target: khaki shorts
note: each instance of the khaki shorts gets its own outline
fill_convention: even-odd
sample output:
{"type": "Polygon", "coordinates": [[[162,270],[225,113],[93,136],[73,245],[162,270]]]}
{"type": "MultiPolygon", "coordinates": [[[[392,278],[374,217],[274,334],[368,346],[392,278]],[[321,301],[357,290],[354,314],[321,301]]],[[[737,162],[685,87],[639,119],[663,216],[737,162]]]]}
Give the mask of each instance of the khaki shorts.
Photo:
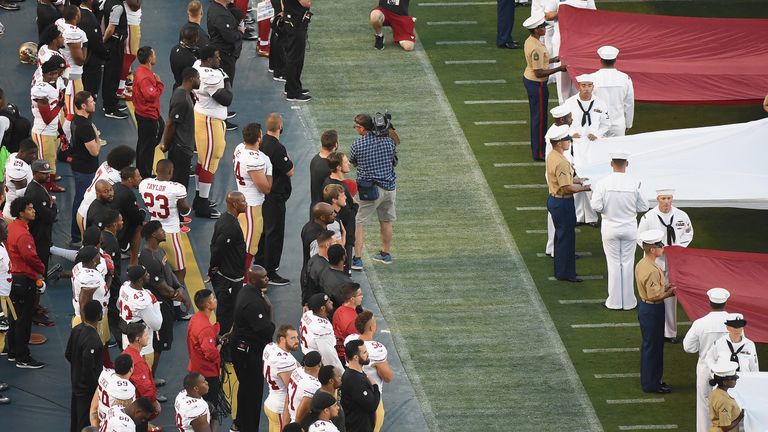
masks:
{"type": "Polygon", "coordinates": [[[389,191],[377,186],[379,197],[373,201],[367,201],[358,199],[359,207],[356,218],[356,224],[362,224],[366,223],[375,210],[380,222],[394,222],[396,219],[396,190],[389,191]]]}

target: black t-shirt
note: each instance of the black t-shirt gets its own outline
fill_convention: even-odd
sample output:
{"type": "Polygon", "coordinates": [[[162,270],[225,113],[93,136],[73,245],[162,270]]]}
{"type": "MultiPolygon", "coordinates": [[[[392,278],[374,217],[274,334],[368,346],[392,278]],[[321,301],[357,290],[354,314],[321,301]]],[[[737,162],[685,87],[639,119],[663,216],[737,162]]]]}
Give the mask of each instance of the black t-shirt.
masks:
{"type": "Polygon", "coordinates": [[[220,273],[226,277],[232,279],[237,279],[244,276],[244,264],[246,261],[246,247],[242,230],[237,219],[230,212],[225,212],[215,223],[210,246],[211,256],[209,264],[209,269],[218,268],[220,273]]]}
{"type": "Polygon", "coordinates": [[[287,174],[294,166],[287,154],[286,148],[282,145],[278,139],[270,135],[264,135],[260,150],[269,157],[273,167],[272,178],[273,176],[273,182],[271,190],[269,194],[270,197],[276,197],[285,200],[289,199],[292,190],[291,179],[287,174]]]}
{"type": "Polygon", "coordinates": [[[57,7],[51,4],[45,3],[37,3],[37,19],[38,35],[40,36],[46,27],[55,23],[56,20],[62,17],[60,12],[57,7]]]}
{"type": "Polygon", "coordinates": [[[114,193],[113,201],[110,203],[110,207],[120,212],[123,218],[124,225],[124,229],[131,227],[134,228],[143,222],[144,218],[144,215],[140,208],[133,190],[120,183],[117,184],[113,185],[114,193]]]}
{"type": "Polygon", "coordinates": [[[109,297],[109,307],[111,308],[115,307],[118,298],[121,285],[122,266],[120,246],[118,240],[111,232],[104,230],[101,236],[101,249],[108,254],[114,263],[114,275],[110,286],[109,297]]]}
{"type": "Polygon", "coordinates": [[[353,197],[346,186],[343,181],[327,177],[324,181],[323,188],[329,184],[336,184],[342,187],[346,196],[346,206],[342,208],[338,213],[337,218],[344,226],[346,230],[346,246],[354,246],[355,230],[356,225],[355,220],[359,205],[353,201],[353,197]]]}
{"type": "Polygon", "coordinates": [[[396,14],[404,16],[408,16],[408,9],[410,0],[379,0],[379,7],[380,7],[395,13],[396,14]]]}
{"type": "Polygon", "coordinates": [[[291,15],[292,20],[301,20],[305,14],[309,9],[302,6],[299,2],[299,0],[284,0],[285,11],[286,15],[291,15]]]}
{"type": "Polygon", "coordinates": [[[71,170],[81,173],[95,173],[98,169],[99,163],[98,156],[92,156],[85,147],[85,143],[95,140],[96,136],[92,123],[90,119],[76,114],[71,122],[72,142],[72,155],[71,170]]]}
{"type": "Polygon", "coordinates": [[[171,49],[170,58],[170,65],[174,78],[174,89],[181,85],[182,81],[182,74],[185,68],[192,67],[197,59],[197,47],[190,47],[179,43],[171,49]]]}
{"type": "Polygon", "coordinates": [[[195,140],[194,135],[194,105],[190,93],[183,88],[180,87],[175,89],[170,100],[169,115],[168,119],[174,123],[175,127],[175,133],[172,142],[173,146],[179,149],[183,149],[183,152],[191,156],[194,151],[195,140]]]}
{"type": "Polygon", "coordinates": [[[162,295],[158,288],[164,280],[171,288],[176,289],[181,287],[180,283],[173,273],[167,261],[166,255],[163,249],[159,248],[156,252],[148,248],[143,248],[139,256],[139,264],[145,267],[150,279],[147,288],[157,297],[159,301],[171,301],[162,295]]]}
{"type": "Polygon", "coordinates": [[[238,293],[233,314],[233,321],[234,321],[232,338],[233,344],[233,349],[237,349],[240,341],[250,344],[249,353],[256,356],[261,359],[259,348],[264,349],[262,348],[272,341],[272,336],[275,330],[275,325],[271,320],[271,309],[260,290],[250,285],[245,285],[238,293]]]}
{"type": "Polygon", "coordinates": [[[306,264],[310,257],[310,252],[312,243],[316,241],[319,234],[323,232],[326,228],[320,225],[313,220],[309,220],[304,226],[301,231],[301,236],[303,251],[303,264],[302,269],[304,270],[306,264]]]}
{"type": "Polygon", "coordinates": [[[314,206],[314,204],[323,200],[323,185],[325,180],[330,174],[330,170],[327,159],[323,158],[318,154],[311,159],[310,166],[310,181],[311,205],[314,206]]]}
{"type": "Polygon", "coordinates": [[[86,222],[85,224],[86,228],[95,225],[100,229],[104,229],[101,222],[104,216],[108,211],[113,210],[108,202],[105,202],[99,199],[95,199],[92,203],[87,210],[86,222]]]}
{"type": "Polygon", "coordinates": [[[74,327],[71,331],[65,353],[65,356],[70,363],[70,367],[72,391],[76,396],[92,396],[96,389],[98,384],[98,378],[103,368],[103,344],[96,329],[84,323],[81,323],[74,327]]]}

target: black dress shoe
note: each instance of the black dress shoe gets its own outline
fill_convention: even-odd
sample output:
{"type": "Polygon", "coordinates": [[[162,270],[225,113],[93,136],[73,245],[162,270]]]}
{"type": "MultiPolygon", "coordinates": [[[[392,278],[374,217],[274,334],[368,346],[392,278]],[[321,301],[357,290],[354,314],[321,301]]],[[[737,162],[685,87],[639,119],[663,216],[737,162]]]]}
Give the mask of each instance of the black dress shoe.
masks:
{"type": "Polygon", "coordinates": [[[677,344],[681,343],[681,339],[678,337],[665,338],[665,342],[668,343],[673,344],[677,344]]]}
{"type": "Polygon", "coordinates": [[[564,281],[568,282],[577,283],[583,282],[583,279],[576,277],[571,277],[569,278],[557,278],[558,281],[564,281]]]}
{"type": "Polygon", "coordinates": [[[515,41],[510,42],[498,45],[497,46],[498,48],[513,49],[519,49],[521,46],[519,42],[515,41]]]}
{"type": "Polygon", "coordinates": [[[8,0],[0,0],[0,8],[5,10],[12,11],[16,11],[20,10],[20,7],[16,4],[8,0]]]}

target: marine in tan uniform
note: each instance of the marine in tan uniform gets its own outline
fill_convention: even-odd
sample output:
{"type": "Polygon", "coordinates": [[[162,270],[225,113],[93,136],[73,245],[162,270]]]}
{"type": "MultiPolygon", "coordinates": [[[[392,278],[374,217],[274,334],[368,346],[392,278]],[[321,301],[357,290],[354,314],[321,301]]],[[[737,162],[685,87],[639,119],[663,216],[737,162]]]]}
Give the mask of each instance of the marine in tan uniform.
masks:
{"type": "Polygon", "coordinates": [[[656,263],[656,259],[664,254],[662,240],[664,233],[660,230],[649,230],[640,234],[640,238],[645,255],[635,267],[635,278],[640,299],[638,306],[638,318],[642,336],[640,378],[642,390],[649,393],[671,393],[671,388],[662,381],[663,369],[664,327],[665,310],[663,300],[674,295],[674,288],[666,285],[663,273],[656,263]]]}
{"type": "Polygon", "coordinates": [[[737,430],[745,415],[745,410],[741,409],[735,399],[728,394],[727,390],[736,386],[738,376],[736,372],[738,367],[738,363],[728,360],[724,361],[718,362],[712,366],[713,379],[710,380],[710,385],[717,386],[708,397],[709,401],[709,409],[712,422],[708,432],[720,432],[724,431],[737,430]]]}

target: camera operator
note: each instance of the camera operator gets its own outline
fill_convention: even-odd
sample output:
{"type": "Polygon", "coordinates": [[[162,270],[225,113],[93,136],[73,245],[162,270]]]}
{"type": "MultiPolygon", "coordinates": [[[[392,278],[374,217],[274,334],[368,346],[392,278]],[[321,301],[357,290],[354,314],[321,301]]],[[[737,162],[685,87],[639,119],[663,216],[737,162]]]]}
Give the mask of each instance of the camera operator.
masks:
{"type": "Polygon", "coordinates": [[[363,226],[375,211],[379,220],[382,243],[380,252],[371,259],[387,264],[393,263],[390,251],[393,232],[392,224],[396,219],[396,177],[394,169],[397,164],[396,144],[400,141],[391,123],[389,114],[376,113],[376,121],[366,114],[360,114],[354,117],[354,128],[361,137],[353,142],[348,160],[357,167],[357,175],[359,206],[356,217],[355,252],[352,262],[352,270],[362,270],[362,262],[361,255],[364,237],[363,226]]]}
{"type": "Polygon", "coordinates": [[[373,28],[375,36],[375,41],[374,48],[380,50],[384,50],[384,38],[382,30],[384,26],[391,27],[393,34],[393,41],[406,51],[412,51],[415,46],[415,18],[408,15],[409,0],[379,0],[378,7],[371,10],[370,17],[370,23],[373,28]]]}
{"type": "Polygon", "coordinates": [[[285,21],[283,30],[286,58],[286,62],[284,71],[286,80],[285,90],[288,101],[299,102],[305,102],[311,100],[308,90],[304,89],[301,82],[301,74],[303,69],[308,28],[312,14],[309,10],[311,6],[311,0],[284,0],[285,21]]]}

